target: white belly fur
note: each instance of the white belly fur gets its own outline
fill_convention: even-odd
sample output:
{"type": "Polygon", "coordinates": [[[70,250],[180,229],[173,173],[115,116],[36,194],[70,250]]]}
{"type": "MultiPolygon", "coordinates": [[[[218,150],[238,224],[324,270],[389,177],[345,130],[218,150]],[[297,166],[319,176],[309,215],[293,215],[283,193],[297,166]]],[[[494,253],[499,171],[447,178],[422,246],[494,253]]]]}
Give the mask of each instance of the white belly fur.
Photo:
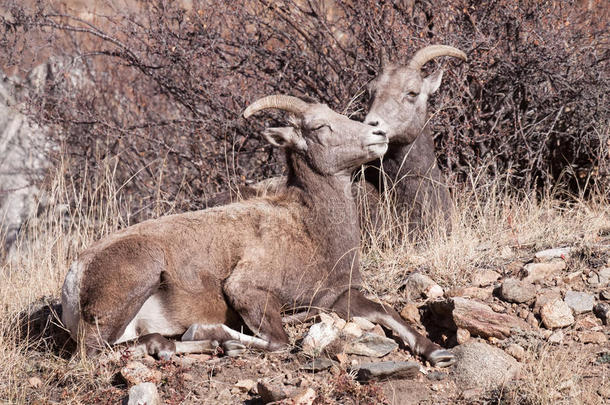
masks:
{"type": "Polygon", "coordinates": [[[136,315],[127,326],[123,334],[113,344],[125,342],[150,333],[158,333],[164,336],[169,336],[182,334],[186,329],[176,324],[165,316],[166,311],[158,294],[149,297],[136,315]]]}

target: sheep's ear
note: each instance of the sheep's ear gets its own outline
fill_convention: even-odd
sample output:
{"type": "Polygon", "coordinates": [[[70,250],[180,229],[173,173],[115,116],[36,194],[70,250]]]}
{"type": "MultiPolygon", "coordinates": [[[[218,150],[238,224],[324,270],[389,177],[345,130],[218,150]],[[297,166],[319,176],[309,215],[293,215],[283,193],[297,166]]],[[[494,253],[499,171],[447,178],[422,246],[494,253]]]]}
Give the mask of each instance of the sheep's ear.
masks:
{"type": "Polygon", "coordinates": [[[443,70],[439,69],[425,78],[422,85],[422,93],[432,94],[439,89],[442,79],[443,74],[443,70]]]}
{"type": "Polygon", "coordinates": [[[307,148],[305,141],[297,131],[292,127],[276,127],[272,128],[267,128],[263,133],[263,137],[272,145],[277,147],[301,150],[306,150],[307,148]]]}

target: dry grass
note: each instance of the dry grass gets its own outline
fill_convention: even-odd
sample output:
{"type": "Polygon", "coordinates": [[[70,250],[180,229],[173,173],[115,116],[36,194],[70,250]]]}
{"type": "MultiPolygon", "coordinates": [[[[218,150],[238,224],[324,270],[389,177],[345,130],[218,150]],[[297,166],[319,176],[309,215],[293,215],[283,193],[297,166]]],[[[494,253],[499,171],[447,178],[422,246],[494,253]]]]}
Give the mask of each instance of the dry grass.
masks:
{"type": "MultiPolygon", "coordinates": [[[[45,197],[45,208],[39,216],[31,219],[9,257],[0,269],[3,282],[0,287],[0,401],[10,403],[28,403],[53,399],[65,403],[86,402],[86,394],[112,390],[112,371],[85,360],[69,360],[52,342],[29,339],[18,329],[20,316],[41,307],[41,298],[55,304],[59,297],[64,275],[70,263],[81,249],[102,236],[129,224],[129,203],[114,180],[115,161],[104,161],[99,173],[91,173],[87,187],[78,190],[66,180],[69,164],[62,165],[50,182],[45,197]],[[28,378],[39,375],[43,386],[34,387],[28,378]]],[[[368,291],[392,302],[403,300],[398,288],[407,274],[414,270],[425,271],[445,287],[468,284],[471,276],[477,269],[490,268],[502,273],[505,265],[530,255],[536,249],[560,246],[595,246],[603,229],[610,229],[610,205],[603,195],[567,204],[550,194],[541,199],[500,192],[499,185],[481,186],[473,174],[471,185],[456,192],[452,234],[448,236],[432,228],[427,238],[416,244],[398,236],[403,225],[389,209],[378,230],[365,236],[362,265],[368,291]]],[[[522,386],[514,393],[515,403],[526,397],[528,403],[546,404],[555,401],[556,390],[546,387],[559,384],[572,375],[579,381],[584,365],[569,356],[555,356],[552,349],[539,350],[526,368],[522,386]]],[[[574,394],[576,399],[588,392],[582,389],[574,394]]]]}

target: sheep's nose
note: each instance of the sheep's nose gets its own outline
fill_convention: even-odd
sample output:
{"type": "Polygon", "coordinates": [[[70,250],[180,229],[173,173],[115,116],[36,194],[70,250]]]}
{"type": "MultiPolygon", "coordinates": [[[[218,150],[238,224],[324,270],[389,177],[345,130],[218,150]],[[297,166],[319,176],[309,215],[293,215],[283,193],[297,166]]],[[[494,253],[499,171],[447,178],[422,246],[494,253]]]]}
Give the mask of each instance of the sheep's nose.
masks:
{"type": "Polygon", "coordinates": [[[386,135],[386,131],[382,130],[383,129],[378,129],[373,132],[373,134],[377,135],[384,136],[386,135]]]}
{"type": "Polygon", "coordinates": [[[379,125],[379,121],[375,120],[377,121],[369,121],[367,124],[371,126],[377,126],[379,125]]]}

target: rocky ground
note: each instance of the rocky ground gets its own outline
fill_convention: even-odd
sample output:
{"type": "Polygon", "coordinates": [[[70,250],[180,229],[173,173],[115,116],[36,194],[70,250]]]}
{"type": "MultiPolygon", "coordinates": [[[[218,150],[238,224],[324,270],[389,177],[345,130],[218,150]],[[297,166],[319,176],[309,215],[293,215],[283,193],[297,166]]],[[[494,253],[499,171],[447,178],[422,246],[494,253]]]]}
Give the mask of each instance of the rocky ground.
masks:
{"type": "MultiPolygon", "coordinates": [[[[411,273],[404,282],[405,304],[398,307],[403,317],[417,328],[456,353],[457,363],[448,369],[433,368],[388,338],[381,327],[358,318],[346,323],[333,314],[323,314],[309,321],[286,326],[292,341],[292,350],[279,353],[248,351],[227,357],[220,349],[212,353],[176,356],[170,361],[160,361],[127,348],[118,348],[90,361],[89,376],[81,379],[63,369],[51,368],[35,361],[28,380],[27,403],[81,403],[194,403],[249,404],[270,403],[303,404],[366,403],[410,404],[427,403],[584,403],[599,404],[610,400],[610,326],[610,248],[607,235],[601,238],[598,246],[585,249],[568,247],[535,252],[523,247],[522,259],[511,262],[501,269],[485,269],[473,274],[471,285],[445,291],[430,277],[421,273],[411,273]]],[[[43,354],[32,350],[30,359],[43,354]]]]}

